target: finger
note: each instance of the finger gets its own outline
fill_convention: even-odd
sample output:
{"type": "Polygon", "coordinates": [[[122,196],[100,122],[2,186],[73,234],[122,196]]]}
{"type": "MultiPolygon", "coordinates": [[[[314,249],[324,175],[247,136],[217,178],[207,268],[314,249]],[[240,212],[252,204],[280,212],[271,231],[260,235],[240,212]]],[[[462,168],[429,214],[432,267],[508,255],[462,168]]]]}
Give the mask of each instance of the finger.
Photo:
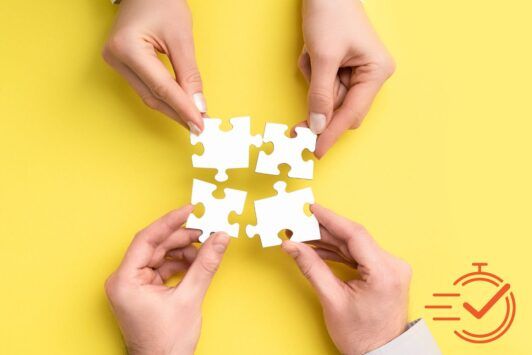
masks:
{"type": "Polygon", "coordinates": [[[372,80],[370,81],[357,83],[349,89],[341,106],[335,112],[330,123],[318,139],[315,153],[317,157],[321,157],[332,147],[345,131],[351,128],[357,128],[361,123],[363,119],[367,114],[374,99],[383,84],[384,80],[372,80]]]}
{"type": "Polygon", "coordinates": [[[230,241],[230,237],[224,233],[215,233],[202,245],[193,263],[184,277],[179,287],[179,290],[186,293],[192,297],[201,300],[203,299],[218,268],[222,260],[224,254],[230,241]]]}
{"type": "Polygon", "coordinates": [[[320,242],[322,242],[322,245],[318,245],[319,247],[331,250],[337,253],[347,260],[351,262],[355,262],[349,251],[348,244],[344,241],[337,238],[322,225],[320,225],[320,242]]]}
{"type": "Polygon", "coordinates": [[[160,278],[162,283],[166,282],[169,279],[179,273],[187,270],[190,266],[187,262],[183,261],[173,260],[166,260],[160,267],[156,269],[156,271],[160,278]]]}
{"type": "Polygon", "coordinates": [[[303,274],[310,282],[322,300],[330,300],[337,296],[341,289],[341,281],[336,277],[325,263],[311,247],[302,243],[297,243],[287,240],[282,242],[282,249],[293,258],[303,274]]]}
{"type": "Polygon", "coordinates": [[[184,90],[192,99],[194,104],[200,113],[205,114],[207,111],[206,101],[203,92],[203,88],[201,76],[196,62],[194,44],[192,35],[184,37],[181,35],[176,35],[176,37],[169,41],[169,57],[178,81],[181,86],[184,90]]]}
{"type": "Polygon", "coordinates": [[[199,232],[194,230],[187,230],[182,228],[173,233],[164,241],[154,249],[151,259],[147,266],[153,268],[159,267],[169,255],[167,254],[172,250],[174,251],[172,255],[174,259],[183,259],[184,255],[190,256],[192,251],[197,249],[190,243],[197,242],[199,232]]]}
{"type": "Polygon", "coordinates": [[[167,252],[166,257],[170,259],[181,260],[185,261],[189,264],[192,264],[197,256],[198,253],[198,249],[193,245],[189,245],[188,247],[182,248],[174,249],[167,252]]]}
{"type": "Polygon", "coordinates": [[[350,77],[350,68],[340,68],[337,76],[335,80],[334,105],[334,110],[341,106],[344,100],[348,90],[350,77]]]}
{"type": "Polygon", "coordinates": [[[106,53],[106,61],[111,66],[122,76],[140,97],[147,106],[164,114],[184,126],[188,128],[188,127],[181,119],[178,113],[176,112],[164,102],[158,99],[152,94],[150,90],[134,72],[116,58],[110,53],[106,53]]]}
{"type": "MultiPolygon", "coordinates": [[[[334,95],[334,104],[333,109],[338,108],[342,103],[345,97],[350,78],[350,68],[341,68],[338,73],[337,77],[335,79],[333,97],[334,95]]],[[[307,82],[310,82],[311,74],[310,58],[307,52],[305,46],[298,60],[298,66],[302,74],[307,82]]]]}
{"type": "Polygon", "coordinates": [[[186,247],[193,243],[197,243],[201,234],[201,230],[183,228],[179,228],[178,230],[173,233],[170,237],[161,244],[160,248],[166,251],[173,249],[186,247]]]}
{"type": "Polygon", "coordinates": [[[325,230],[324,228],[320,227],[321,240],[317,240],[307,241],[303,243],[314,246],[318,248],[325,249],[329,250],[333,252],[339,253],[339,248],[335,245],[331,243],[328,243],[323,240],[323,234],[322,229],[325,230]]]}
{"type": "Polygon", "coordinates": [[[342,256],[328,249],[327,249],[318,248],[314,249],[320,258],[324,260],[332,261],[342,263],[353,268],[357,268],[357,264],[347,260],[342,256]]]}
{"type": "Polygon", "coordinates": [[[121,266],[126,270],[133,270],[148,266],[157,247],[175,231],[183,225],[187,218],[194,208],[194,205],[188,205],[170,212],[159,219],[138,233],[133,240],[127,251],[121,266]]]}
{"type": "Polygon", "coordinates": [[[340,240],[347,244],[349,254],[353,257],[354,261],[360,264],[369,264],[377,261],[381,251],[379,247],[363,226],[352,221],[344,217],[338,215],[326,208],[317,204],[313,204],[310,209],[321,225],[329,231],[331,236],[340,240]]]}
{"type": "Polygon", "coordinates": [[[167,104],[178,113],[181,118],[190,128],[193,133],[198,134],[203,130],[203,119],[201,114],[194,104],[192,100],[183,90],[158,58],[153,48],[145,48],[125,52],[119,59],[133,71],[138,75],[138,76],[150,90],[154,96],[167,104]]]}
{"type": "Polygon", "coordinates": [[[337,77],[338,68],[337,64],[327,59],[315,58],[311,57],[311,76],[308,97],[309,112],[308,123],[311,130],[316,134],[321,134],[325,129],[332,115],[334,104],[334,88],[337,77]]]}

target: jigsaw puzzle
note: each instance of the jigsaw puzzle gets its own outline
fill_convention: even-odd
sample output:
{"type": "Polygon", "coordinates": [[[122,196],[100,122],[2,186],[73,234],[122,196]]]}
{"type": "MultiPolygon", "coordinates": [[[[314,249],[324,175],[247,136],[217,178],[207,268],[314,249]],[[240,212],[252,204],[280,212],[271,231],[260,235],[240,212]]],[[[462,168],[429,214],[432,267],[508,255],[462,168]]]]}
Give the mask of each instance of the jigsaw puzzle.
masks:
{"type": "Polygon", "coordinates": [[[286,192],[287,183],[281,181],[274,183],[274,189],[278,192],[277,196],[254,201],[257,222],[257,226],[249,225],[246,228],[246,233],[250,238],[258,234],[260,238],[263,247],[268,247],[282,244],[282,240],[278,237],[278,233],[282,230],[287,229],[291,230],[293,234],[290,240],[297,242],[316,240],[320,239],[319,223],[313,215],[307,216],[304,211],[304,207],[306,203],[311,204],[315,202],[311,188],[306,188],[291,192],[286,192]]]}
{"type": "Polygon", "coordinates": [[[190,139],[193,146],[201,142],[204,148],[204,153],[201,155],[192,155],[192,162],[193,167],[202,168],[213,168],[218,170],[215,179],[220,182],[228,180],[227,170],[238,168],[249,168],[249,145],[260,147],[262,143],[262,139],[260,135],[251,136],[250,131],[250,116],[231,118],[232,131],[224,131],[220,130],[221,119],[216,118],[204,119],[205,125],[204,131],[199,136],[191,134],[190,139]]]}
{"type": "Polygon", "coordinates": [[[270,154],[260,151],[255,171],[259,173],[274,175],[279,175],[280,173],[278,166],[283,163],[289,164],[291,168],[288,174],[289,177],[294,178],[312,179],[314,163],[312,160],[307,161],[303,160],[302,153],[306,149],[314,153],[317,137],[309,128],[299,127],[295,129],[297,136],[293,138],[289,138],[285,134],[288,129],[287,125],[271,123],[267,123],[264,130],[263,141],[273,143],[274,147],[274,151],[270,154]]]}
{"type": "Polygon", "coordinates": [[[198,218],[194,214],[190,214],[186,223],[186,227],[196,229],[203,230],[199,240],[203,242],[213,233],[222,231],[233,237],[238,237],[239,229],[239,224],[230,224],[228,221],[229,214],[233,211],[238,214],[242,213],[246,198],[247,192],[228,188],[224,189],[225,197],[222,199],[215,198],[212,194],[216,189],[216,185],[208,183],[198,179],[194,179],[193,182],[191,203],[195,204],[202,203],[205,211],[202,217],[198,218]]]}

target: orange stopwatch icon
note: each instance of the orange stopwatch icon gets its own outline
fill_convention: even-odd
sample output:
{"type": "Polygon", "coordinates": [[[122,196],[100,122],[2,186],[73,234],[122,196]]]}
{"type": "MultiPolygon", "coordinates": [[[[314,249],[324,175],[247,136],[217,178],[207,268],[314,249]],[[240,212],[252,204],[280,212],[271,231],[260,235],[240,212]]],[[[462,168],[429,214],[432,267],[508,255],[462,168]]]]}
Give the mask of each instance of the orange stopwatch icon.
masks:
{"type": "Polygon", "coordinates": [[[512,324],[515,317],[516,309],[516,304],[514,295],[510,285],[501,278],[493,273],[482,270],[489,264],[480,262],[471,264],[478,269],[463,275],[456,279],[452,285],[456,287],[455,292],[445,293],[433,293],[433,297],[444,303],[426,305],[424,309],[429,309],[440,314],[431,318],[435,321],[442,322],[452,322],[455,326],[454,334],[463,340],[472,343],[488,343],[496,340],[506,333],[512,324]],[[460,322],[463,318],[462,314],[473,317],[481,323],[494,307],[505,307],[503,316],[492,330],[480,332],[471,331],[459,326],[460,322]],[[487,294],[488,300],[480,306],[476,304],[472,305],[469,301],[465,300],[463,295],[470,289],[481,286],[485,287],[487,285],[489,290],[493,290],[487,294]],[[441,316],[441,310],[450,310],[454,313],[450,316],[441,316]],[[452,303],[457,303],[457,306],[453,306],[452,303]]]}

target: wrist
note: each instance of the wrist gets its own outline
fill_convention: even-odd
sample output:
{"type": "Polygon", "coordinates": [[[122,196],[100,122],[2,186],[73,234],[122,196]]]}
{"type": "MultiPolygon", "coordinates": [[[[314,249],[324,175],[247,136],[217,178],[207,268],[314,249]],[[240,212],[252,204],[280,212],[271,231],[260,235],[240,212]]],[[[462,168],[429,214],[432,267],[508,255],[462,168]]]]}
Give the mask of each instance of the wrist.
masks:
{"type": "Polygon", "coordinates": [[[372,331],[368,330],[353,337],[352,338],[348,347],[342,354],[349,355],[364,355],[383,346],[398,337],[408,329],[407,323],[405,323],[396,327],[386,327],[386,329],[374,330],[372,331]]]}
{"type": "Polygon", "coordinates": [[[126,347],[128,355],[194,355],[194,349],[187,349],[181,344],[175,344],[172,346],[166,347],[153,345],[149,346],[141,346],[137,345],[127,344],[126,347]]]}
{"type": "Polygon", "coordinates": [[[357,354],[362,355],[366,354],[383,346],[394,340],[394,339],[398,337],[406,331],[408,327],[406,323],[401,327],[397,328],[393,331],[384,332],[379,336],[369,340],[366,344],[364,348],[357,354]]]}

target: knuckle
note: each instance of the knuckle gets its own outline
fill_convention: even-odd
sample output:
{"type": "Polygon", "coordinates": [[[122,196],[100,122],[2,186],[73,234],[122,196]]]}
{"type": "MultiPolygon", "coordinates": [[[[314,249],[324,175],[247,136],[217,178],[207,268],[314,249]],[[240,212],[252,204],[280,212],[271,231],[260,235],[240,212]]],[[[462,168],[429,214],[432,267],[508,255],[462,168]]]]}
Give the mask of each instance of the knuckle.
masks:
{"type": "Polygon", "coordinates": [[[398,260],[398,265],[397,269],[399,273],[401,278],[404,280],[410,281],[411,277],[412,279],[413,270],[411,265],[405,261],[401,259],[398,260]]]}
{"type": "Polygon", "coordinates": [[[200,73],[197,67],[193,67],[185,71],[182,75],[182,77],[183,81],[189,84],[195,84],[199,86],[203,85],[202,84],[202,81],[200,73]]]}
{"type": "Polygon", "coordinates": [[[104,289],[108,298],[110,299],[114,299],[118,296],[120,287],[120,280],[118,276],[114,273],[113,272],[106,280],[104,284],[104,289]]]}
{"type": "Polygon", "coordinates": [[[332,93],[330,93],[323,89],[319,88],[313,88],[309,93],[309,102],[318,107],[329,107],[332,103],[332,93]]]}
{"type": "Polygon", "coordinates": [[[396,64],[394,60],[390,55],[387,56],[380,60],[379,65],[380,71],[384,78],[387,79],[393,75],[396,69],[396,64]]]}
{"type": "Polygon", "coordinates": [[[336,60],[336,54],[334,54],[329,48],[326,48],[317,50],[313,53],[312,54],[312,58],[315,63],[318,63],[318,65],[334,63],[336,60]]]}
{"type": "Polygon", "coordinates": [[[129,31],[120,31],[112,34],[109,38],[105,44],[102,53],[103,58],[108,62],[111,57],[115,56],[119,57],[126,53],[131,37],[129,31]]]}
{"type": "Polygon", "coordinates": [[[351,231],[353,234],[354,235],[359,235],[368,234],[368,232],[366,228],[362,225],[354,222],[352,222],[350,228],[351,226],[351,231]]]}
{"type": "Polygon", "coordinates": [[[151,89],[155,97],[164,100],[170,96],[171,89],[171,85],[169,81],[168,80],[164,80],[153,85],[152,89],[151,89]]]}
{"type": "Polygon", "coordinates": [[[301,271],[305,278],[309,279],[309,280],[311,279],[312,271],[312,264],[305,264],[301,266],[301,271]]]}
{"type": "Polygon", "coordinates": [[[216,273],[216,272],[218,269],[219,264],[215,258],[213,257],[207,257],[209,258],[204,258],[200,263],[201,266],[207,273],[212,274],[216,273]]]}
{"type": "Polygon", "coordinates": [[[160,108],[160,103],[158,99],[151,95],[145,95],[141,97],[141,98],[145,105],[152,109],[157,110],[160,108]]]}
{"type": "Polygon", "coordinates": [[[352,116],[353,121],[349,129],[353,130],[358,129],[361,125],[363,120],[362,119],[359,114],[353,113],[352,116]]]}

